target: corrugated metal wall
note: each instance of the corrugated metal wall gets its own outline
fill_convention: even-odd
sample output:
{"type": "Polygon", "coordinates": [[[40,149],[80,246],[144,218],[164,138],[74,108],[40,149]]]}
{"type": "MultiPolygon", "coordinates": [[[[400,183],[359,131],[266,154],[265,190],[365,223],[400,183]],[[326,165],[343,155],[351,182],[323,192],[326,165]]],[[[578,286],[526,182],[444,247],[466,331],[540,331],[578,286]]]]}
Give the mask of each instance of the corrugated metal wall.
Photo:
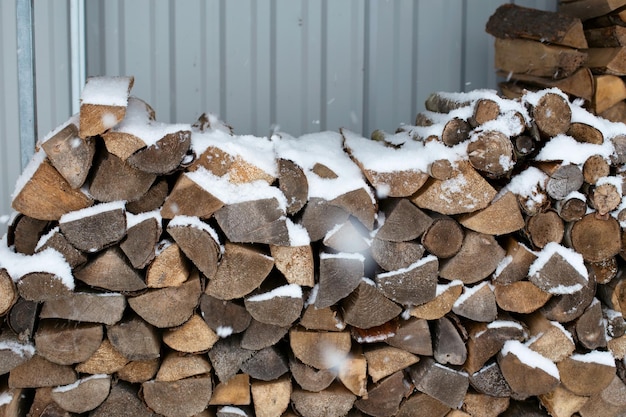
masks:
{"type": "MultiPolygon", "coordinates": [[[[88,0],[86,5],[87,55],[87,75],[135,75],[135,84],[132,93],[154,106],[159,120],[167,122],[192,122],[203,112],[215,112],[231,124],[237,133],[266,135],[274,128],[296,135],[315,131],[345,127],[367,135],[375,128],[393,131],[400,123],[411,123],[428,95],[434,91],[463,91],[479,88],[497,88],[493,66],[493,39],[484,32],[485,21],[504,0],[188,0],[88,0]]],[[[38,119],[39,137],[71,116],[69,48],[69,5],[66,1],[35,1],[38,119]]],[[[0,4],[1,37],[0,99],[0,214],[10,212],[10,195],[20,169],[17,112],[17,77],[15,65],[15,3],[3,0],[0,4]]],[[[517,4],[548,10],[556,10],[556,0],[517,0],[517,4]]]]}

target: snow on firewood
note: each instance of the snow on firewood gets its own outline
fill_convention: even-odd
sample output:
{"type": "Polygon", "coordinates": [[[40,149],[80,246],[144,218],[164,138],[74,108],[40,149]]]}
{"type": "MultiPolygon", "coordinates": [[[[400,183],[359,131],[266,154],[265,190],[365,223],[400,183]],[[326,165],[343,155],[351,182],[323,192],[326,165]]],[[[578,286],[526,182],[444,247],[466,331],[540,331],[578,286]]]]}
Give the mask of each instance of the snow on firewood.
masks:
{"type": "Polygon", "coordinates": [[[62,216],[59,220],[60,224],[82,219],[88,217],[107,212],[117,210],[124,210],[126,201],[113,201],[115,202],[103,203],[99,204],[83,209],[73,211],[62,216]]]}
{"type": "Polygon", "coordinates": [[[126,215],[127,227],[128,229],[148,219],[153,218],[160,224],[162,221],[162,217],[159,210],[152,210],[152,211],[135,214],[126,211],[126,215]]]}
{"type": "Polygon", "coordinates": [[[76,388],[80,385],[88,381],[96,379],[100,379],[109,378],[110,376],[106,374],[95,374],[75,381],[74,383],[56,387],[52,389],[52,392],[67,392],[72,390],[76,388]]]}
{"type": "Polygon", "coordinates": [[[224,249],[220,242],[220,239],[215,229],[208,224],[199,219],[197,216],[191,216],[177,215],[168,223],[168,227],[185,226],[189,226],[207,232],[220,247],[223,254],[224,249]]]}
{"type": "Polygon", "coordinates": [[[529,276],[532,276],[542,269],[545,264],[546,264],[553,254],[557,253],[562,257],[587,281],[589,277],[588,272],[581,255],[572,249],[561,245],[555,242],[550,242],[539,252],[537,254],[538,256],[531,266],[529,272],[529,276]]]}
{"type": "Polygon", "coordinates": [[[552,376],[556,379],[560,379],[558,368],[554,363],[545,357],[529,348],[524,344],[516,340],[509,340],[504,343],[501,353],[504,356],[511,354],[515,356],[524,364],[532,368],[540,369],[552,376]]]}
{"type": "Polygon", "coordinates": [[[132,82],[132,77],[118,76],[120,77],[90,77],[82,91],[81,98],[81,102],[87,104],[103,105],[108,106],[126,106],[128,101],[128,96],[129,86],[132,82]]]}
{"type": "Polygon", "coordinates": [[[248,301],[257,302],[269,300],[278,297],[298,298],[302,298],[302,290],[300,286],[296,284],[289,284],[277,288],[268,292],[252,296],[247,299],[248,301]]]}
{"type": "Polygon", "coordinates": [[[595,363],[611,367],[615,367],[615,360],[611,352],[594,350],[590,352],[583,354],[571,354],[570,359],[581,362],[590,363],[595,363]]]}
{"type": "Polygon", "coordinates": [[[299,224],[295,223],[290,219],[286,217],[286,223],[289,234],[290,246],[296,247],[309,245],[311,242],[309,235],[307,231],[304,227],[299,224]]]}

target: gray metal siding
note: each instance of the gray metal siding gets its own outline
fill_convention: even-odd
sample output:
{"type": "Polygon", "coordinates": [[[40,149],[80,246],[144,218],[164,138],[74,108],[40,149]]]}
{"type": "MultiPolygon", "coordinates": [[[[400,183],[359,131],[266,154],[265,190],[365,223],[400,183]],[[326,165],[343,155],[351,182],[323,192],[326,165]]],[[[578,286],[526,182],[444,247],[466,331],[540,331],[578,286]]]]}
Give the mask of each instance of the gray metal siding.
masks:
{"type": "MultiPolygon", "coordinates": [[[[135,75],[135,85],[132,94],[145,100],[155,108],[158,120],[166,122],[192,122],[203,112],[215,112],[232,125],[237,133],[267,135],[274,128],[294,135],[343,127],[368,135],[375,128],[392,131],[402,123],[412,123],[416,113],[422,109],[425,98],[433,91],[465,91],[478,88],[496,88],[497,82],[493,67],[493,38],[484,32],[485,22],[502,0],[99,0],[86,0],[87,75],[135,75]]],[[[71,116],[69,5],[67,0],[50,2],[35,1],[38,127],[40,137],[71,116]]],[[[17,78],[15,60],[15,3],[2,0],[0,4],[0,55],[3,59],[0,74],[0,214],[10,213],[10,195],[20,170],[17,113],[17,78]]],[[[516,0],[517,4],[548,10],[556,10],[556,0],[516,0]]]]}

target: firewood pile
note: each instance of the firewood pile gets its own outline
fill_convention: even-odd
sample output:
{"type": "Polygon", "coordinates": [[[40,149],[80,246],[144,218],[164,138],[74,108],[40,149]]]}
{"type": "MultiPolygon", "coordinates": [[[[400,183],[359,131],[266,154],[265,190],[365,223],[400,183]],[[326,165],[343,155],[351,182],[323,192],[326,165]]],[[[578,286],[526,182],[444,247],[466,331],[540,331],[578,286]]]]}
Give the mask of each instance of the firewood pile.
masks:
{"type": "Polygon", "coordinates": [[[626,84],[624,80],[626,73],[626,1],[588,0],[560,0],[558,12],[541,11],[508,4],[499,7],[486,24],[486,31],[495,37],[495,64],[500,76],[507,80],[500,84],[502,92],[508,97],[519,97],[525,89],[535,90],[543,88],[557,87],[568,94],[585,100],[587,108],[595,114],[613,121],[626,122],[626,84]]]}
{"type": "Polygon", "coordinates": [[[626,126],[594,116],[556,88],[526,93],[519,99],[504,99],[491,90],[432,94],[413,126],[401,126],[395,134],[377,131],[368,139],[349,131],[315,133],[296,138],[277,132],[270,138],[237,135],[214,115],[204,115],[194,124],[159,124],[149,104],[130,96],[132,77],[98,77],[89,79],[83,91],[80,112],[41,140],[13,195],[14,218],[0,244],[0,414],[7,416],[266,416],[494,416],[498,415],[617,416],[626,412],[626,321],[626,282],[623,277],[624,167],[626,160],[626,126]]]}

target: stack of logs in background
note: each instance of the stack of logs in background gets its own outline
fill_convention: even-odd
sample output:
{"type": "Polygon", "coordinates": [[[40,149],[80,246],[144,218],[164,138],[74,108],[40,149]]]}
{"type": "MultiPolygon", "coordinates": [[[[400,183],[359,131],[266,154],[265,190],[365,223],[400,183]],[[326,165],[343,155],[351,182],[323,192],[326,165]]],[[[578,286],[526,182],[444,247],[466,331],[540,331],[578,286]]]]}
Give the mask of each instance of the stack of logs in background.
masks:
{"type": "Polygon", "coordinates": [[[416,123],[394,134],[376,131],[369,140],[347,131],[314,134],[295,139],[278,133],[272,139],[234,136],[228,126],[209,115],[192,125],[160,125],[147,103],[128,96],[133,78],[94,79],[87,81],[80,113],[41,141],[35,157],[18,182],[12,205],[18,210],[0,247],[0,413],[6,416],[247,416],[494,416],[498,415],[615,416],[625,413],[626,287],[622,272],[623,165],[626,160],[626,127],[598,120],[555,89],[526,94],[520,100],[502,99],[493,92],[432,95],[416,123]],[[561,138],[572,148],[556,145],[563,158],[554,158],[554,140],[561,138]]]}
{"type": "Polygon", "coordinates": [[[626,1],[560,0],[558,13],[525,8],[513,5],[504,5],[497,9],[488,22],[486,30],[495,37],[495,66],[500,70],[499,75],[507,80],[499,84],[504,94],[510,97],[519,97],[524,89],[534,90],[549,87],[557,87],[572,96],[584,99],[589,110],[610,120],[622,122],[626,121],[626,35],[626,1]]]}

